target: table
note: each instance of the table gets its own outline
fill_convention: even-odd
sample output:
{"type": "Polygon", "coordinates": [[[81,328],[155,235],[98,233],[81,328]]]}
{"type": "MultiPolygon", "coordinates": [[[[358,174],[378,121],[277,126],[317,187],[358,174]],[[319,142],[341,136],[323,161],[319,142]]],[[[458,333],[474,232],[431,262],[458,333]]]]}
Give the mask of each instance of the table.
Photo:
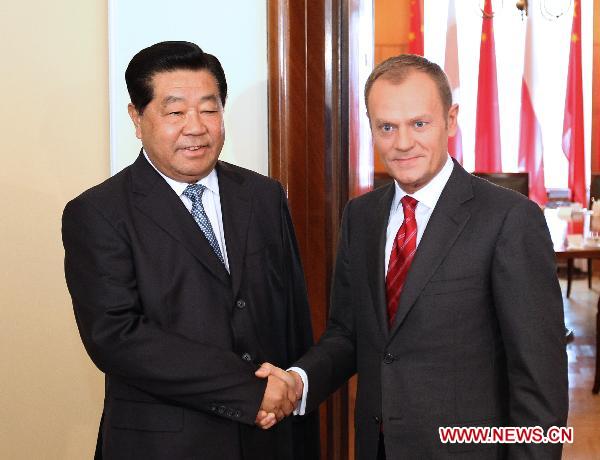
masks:
{"type": "MultiPolygon", "coordinates": [[[[546,209],[544,213],[551,236],[557,261],[565,261],[571,265],[576,258],[593,259],[600,259],[600,241],[597,237],[600,233],[600,215],[592,215],[588,212],[582,212],[572,213],[569,217],[561,215],[558,209],[546,209]],[[574,240],[579,240],[580,245],[573,245],[574,240]]],[[[596,368],[592,392],[598,394],[600,387],[600,299],[599,297],[596,319],[596,368]]]]}

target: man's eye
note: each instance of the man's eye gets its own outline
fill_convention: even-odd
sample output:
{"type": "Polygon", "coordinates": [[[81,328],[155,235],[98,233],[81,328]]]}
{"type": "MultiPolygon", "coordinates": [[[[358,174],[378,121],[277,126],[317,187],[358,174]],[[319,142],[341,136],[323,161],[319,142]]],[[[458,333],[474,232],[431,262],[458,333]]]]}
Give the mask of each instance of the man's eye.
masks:
{"type": "Polygon", "coordinates": [[[182,115],[184,113],[180,111],[172,111],[174,112],[170,112],[169,115],[178,116],[182,115]]]}
{"type": "Polygon", "coordinates": [[[381,130],[386,133],[388,133],[392,131],[393,129],[392,125],[388,124],[382,124],[381,126],[381,130]]]}
{"type": "Polygon", "coordinates": [[[415,127],[419,128],[423,128],[427,123],[423,121],[416,121],[414,125],[415,125],[415,127]]]}

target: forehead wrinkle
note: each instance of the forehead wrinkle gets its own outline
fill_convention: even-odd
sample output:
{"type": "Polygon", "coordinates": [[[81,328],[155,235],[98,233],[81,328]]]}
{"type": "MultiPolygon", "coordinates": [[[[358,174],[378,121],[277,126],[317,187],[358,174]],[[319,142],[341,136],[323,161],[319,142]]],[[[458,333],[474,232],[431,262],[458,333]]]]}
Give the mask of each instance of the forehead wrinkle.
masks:
{"type": "MultiPolygon", "coordinates": [[[[164,106],[168,105],[172,103],[181,102],[186,100],[186,98],[184,97],[169,95],[162,99],[161,105],[164,106]]],[[[211,101],[217,101],[218,99],[216,95],[212,94],[210,95],[202,96],[199,101],[201,103],[211,101]]]]}
{"type": "Polygon", "coordinates": [[[432,114],[425,112],[414,115],[409,115],[398,117],[398,114],[391,115],[387,117],[378,117],[374,119],[376,123],[388,123],[392,124],[397,123],[401,121],[406,121],[410,123],[422,120],[426,120],[429,121],[434,119],[434,116],[432,114]]]}
{"type": "Polygon", "coordinates": [[[409,121],[414,122],[414,121],[425,120],[429,120],[434,118],[431,114],[427,113],[423,113],[413,116],[411,116],[409,121]]]}

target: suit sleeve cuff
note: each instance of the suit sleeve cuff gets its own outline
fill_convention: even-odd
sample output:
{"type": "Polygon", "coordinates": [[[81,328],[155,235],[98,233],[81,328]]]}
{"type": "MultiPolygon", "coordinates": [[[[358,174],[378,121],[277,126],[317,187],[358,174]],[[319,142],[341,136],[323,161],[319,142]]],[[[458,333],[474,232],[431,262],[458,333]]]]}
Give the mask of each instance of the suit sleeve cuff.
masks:
{"type": "Polygon", "coordinates": [[[303,391],[302,396],[300,400],[297,404],[295,409],[293,412],[294,415],[301,415],[299,416],[305,415],[307,398],[308,388],[308,378],[306,372],[302,369],[298,367],[292,367],[286,370],[296,372],[301,377],[303,384],[303,391]]]}

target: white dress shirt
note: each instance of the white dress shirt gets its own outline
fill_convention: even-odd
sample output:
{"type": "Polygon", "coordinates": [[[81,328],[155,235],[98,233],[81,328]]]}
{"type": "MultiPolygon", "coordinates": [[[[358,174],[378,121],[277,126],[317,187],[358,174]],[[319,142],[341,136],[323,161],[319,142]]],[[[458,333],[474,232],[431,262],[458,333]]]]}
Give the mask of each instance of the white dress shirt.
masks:
{"type": "MultiPolygon", "coordinates": [[[[415,216],[417,224],[417,247],[420,242],[428,222],[441,194],[449,179],[453,169],[454,165],[449,155],[448,156],[446,162],[440,171],[424,186],[413,194],[408,194],[418,201],[415,216]]],[[[404,219],[403,208],[400,202],[407,193],[400,188],[399,184],[395,181],[395,192],[390,211],[386,234],[385,257],[385,273],[387,273],[388,266],[392,248],[395,237],[404,219]]],[[[304,415],[308,390],[308,378],[305,371],[296,367],[288,369],[297,372],[300,376],[304,385],[304,389],[302,397],[294,413],[296,415],[304,415]]]]}
{"type": "MultiPolygon", "coordinates": [[[[417,236],[416,245],[418,247],[428,222],[440,196],[453,170],[453,163],[449,155],[446,162],[438,174],[431,179],[430,182],[414,193],[409,195],[416,199],[418,202],[415,212],[415,216],[417,225],[417,236]]],[[[392,247],[396,235],[404,220],[403,208],[401,204],[401,199],[408,194],[400,188],[399,184],[395,181],[395,192],[390,211],[386,235],[385,256],[385,273],[387,273],[392,247]]]]}
{"type": "MultiPolygon", "coordinates": [[[[207,176],[196,182],[196,183],[207,187],[202,196],[202,204],[212,227],[223,257],[225,267],[229,273],[227,251],[223,226],[218,177],[214,168],[207,176]]],[[[190,213],[192,208],[192,203],[190,199],[182,194],[189,184],[184,182],[179,182],[165,175],[155,167],[144,150],[144,156],[153,167],[174,191],[181,200],[190,213]]]]}

